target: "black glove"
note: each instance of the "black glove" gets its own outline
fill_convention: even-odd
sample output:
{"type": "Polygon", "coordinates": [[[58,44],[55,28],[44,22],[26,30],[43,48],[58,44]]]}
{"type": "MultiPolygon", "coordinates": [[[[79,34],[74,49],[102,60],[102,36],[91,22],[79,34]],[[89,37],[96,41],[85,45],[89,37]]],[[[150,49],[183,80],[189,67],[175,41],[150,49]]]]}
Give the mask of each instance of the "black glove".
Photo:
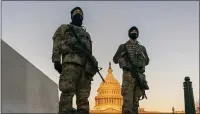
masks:
{"type": "Polygon", "coordinates": [[[58,72],[60,75],[62,71],[62,66],[60,62],[56,61],[54,64],[54,67],[58,72]]]}

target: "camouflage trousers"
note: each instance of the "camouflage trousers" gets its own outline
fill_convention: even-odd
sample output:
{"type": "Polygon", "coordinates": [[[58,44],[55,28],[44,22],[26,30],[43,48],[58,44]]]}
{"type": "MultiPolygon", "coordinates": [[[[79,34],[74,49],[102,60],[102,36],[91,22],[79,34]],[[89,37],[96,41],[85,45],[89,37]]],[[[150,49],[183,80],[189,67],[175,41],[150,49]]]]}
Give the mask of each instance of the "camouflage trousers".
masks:
{"type": "Polygon", "coordinates": [[[88,76],[85,72],[84,67],[83,67],[79,65],[66,63],[67,64],[63,64],[63,68],[62,73],[60,76],[59,83],[59,90],[62,92],[60,97],[59,108],[59,114],[72,114],[72,110],[73,100],[74,95],[76,95],[76,99],[77,111],[78,114],[89,114],[89,103],[88,99],[90,95],[91,88],[91,84],[92,78],[88,76]]]}
{"type": "Polygon", "coordinates": [[[134,78],[132,78],[131,73],[128,71],[124,70],[123,73],[123,78],[122,82],[121,93],[123,97],[123,103],[122,110],[122,114],[138,114],[139,100],[142,95],[142,93],[143,93],[139,87],[136,82],[136,79],[134,78]]]}

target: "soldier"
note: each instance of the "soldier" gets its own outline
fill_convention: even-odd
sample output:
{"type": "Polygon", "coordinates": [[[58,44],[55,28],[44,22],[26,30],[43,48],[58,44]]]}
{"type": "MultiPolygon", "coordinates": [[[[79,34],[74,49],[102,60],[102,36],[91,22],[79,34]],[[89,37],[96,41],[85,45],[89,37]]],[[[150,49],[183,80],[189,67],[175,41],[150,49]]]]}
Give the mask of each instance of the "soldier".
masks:
{"type": "Polygon", "coordinates": [[[149,58],[146,50],[144,46],[140,45],[137,39],[139,35],[139,31],[138,31],[137,27],[134,26],[129,29],[128,34],[130,40],[125,43],[126,44],[121,44],[118,48],[118,49],[113,58],[114,63],[117,64],[119,63],[120,68],[123,70],[123,77],[121,95],[122,93],[123,99],[122,114],[138,114],[138,110],[140,97],[145,97],[142,95],[145,95],[145,90],[148,90],[149,88],[146,81],[144,73],[145,71],[145,66],[149,64],[149,58]],[[136,68],[138,75],[143,82],[145,88],[142,89],[140,88],[136,79],[135,76],[132,75],[130,71],[131,67],[130,68],[131,64],[133,64],[138,68],[136,68]]]}
{"type": "Polygon", "coordinates": [[[83,48],[81,44],[83,44],[85,49],[92,54],[92,45],[90,36],[88,32],[86,32],[85,28],[84,30],[82,25],[83,17],[83,13],[81,8],[79,7],[75,7],[71,12],[71,16],[72,22],[69,24],[64,24],[59,27],[58,28],[54,34],[53,39],[53,48],[52,61],[54,64],[54,68],[60,73],[59,84],[59,89],[62,93],[61,94],[59,105],[59,114],[70,114],[74,111],[72,106],[73,96],[76,95],[77,114],[89,114],[89,104],[88,97],[90,96],[91,86],[91,82],[93,79],[94,74],[89,73],[85,69],[85,67],[88,62],[88,56],[76,49],[75,47],[79,47],[83,48]],[[77,37],[80,39],[81,43],[77,43],[77,37]],[[61,60],[62,57],[62,62],[61,60]]]}

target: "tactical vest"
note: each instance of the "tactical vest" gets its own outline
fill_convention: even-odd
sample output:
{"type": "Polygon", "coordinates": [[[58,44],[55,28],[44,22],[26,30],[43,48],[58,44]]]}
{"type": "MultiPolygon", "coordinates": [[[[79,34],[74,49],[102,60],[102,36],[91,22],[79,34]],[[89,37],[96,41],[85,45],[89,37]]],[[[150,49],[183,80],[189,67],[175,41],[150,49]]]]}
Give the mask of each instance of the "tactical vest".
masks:
{"type": "MultiPolygon", "coordinates": [[[[64,35],[63,41],[62,39],[61,44],[62,59],[62,63],[74,63],[78,64],[83,65],[85,64],[86,60],[87,59],[85,55],[81,53],[76,50],[73,50],[72,46],[78,46],[82,47],[81,46],[79,43],[78,44],[74,35],[71,31],[71,30],[67,29],[64,35]]],[[[84,43],[84,48],[87,48],[91,53],[92,49],[91,40],[89,33],[81,27],[76,26],[72,25],[66,25],[68,26],[72,26],[74,31],[82,43],[83,45],[84,43]]]]}
{"type": "Polygon", "coordinates": [[[127,41],[126,45],[125,45],[128,52],[128,54],[131,60],[132,64],[133,64],[140,68],[140,67],[143,68],[144,68],[146,64],[145,63],[145,58],[143,46],[138,44],[137,42],[134,46],[132,43],[128,42],[127,41]]]}

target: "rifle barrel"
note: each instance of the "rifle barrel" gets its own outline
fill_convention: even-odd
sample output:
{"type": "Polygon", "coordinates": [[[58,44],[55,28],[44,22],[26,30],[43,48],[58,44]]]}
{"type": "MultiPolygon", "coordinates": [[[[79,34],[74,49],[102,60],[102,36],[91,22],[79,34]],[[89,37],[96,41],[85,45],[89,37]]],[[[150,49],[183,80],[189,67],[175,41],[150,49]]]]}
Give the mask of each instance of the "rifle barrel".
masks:
{"type": "Polygon", "coordinates": [[[103,82],[105,83],[105,81],[103,77],[98,70],[98,73],[100,76],[103,82]]]}

